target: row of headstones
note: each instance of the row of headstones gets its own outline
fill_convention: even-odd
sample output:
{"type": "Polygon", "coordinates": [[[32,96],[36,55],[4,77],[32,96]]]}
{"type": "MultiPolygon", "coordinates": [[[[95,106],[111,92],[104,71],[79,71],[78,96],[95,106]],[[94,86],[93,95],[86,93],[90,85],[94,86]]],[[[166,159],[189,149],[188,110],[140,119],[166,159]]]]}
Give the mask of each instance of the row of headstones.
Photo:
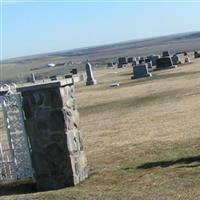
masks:
{"type": "MultiPolygon", "coordinates": [[[[183,54],[185,59],[185,63],[190,63],[190,60],[188,56],[187,52],[179,52],[173,55],[170,55],[169,51],[164,51],[163,53],[162,51],[162,56],[158,55],[151,55],[146,57],[142,57],[130,58],[126,59],[126,57],[120,57],[118,60],[118,68],[126,67],[128,63],[131,63],[133,67],[133,74],[132,79],[134,79],[144,77],[151,77],[152,75],[149,71],[149,69],[153,69],[157,70],[170,68],[174,68],[179,64],[181,64],[181,62],[178,55],[183,54]]],[[[95,85],[96,83],[96,79],[95,81],[94,77],[91,64],[88,61],[86,65],[86,70],[87,78],[86,85],[95,85]]],[[[113,63],[108,63],[108,66],[111,67],[113,66],[113,63]]],[[[196,55],[196,53],[193,54],[196,55]]]]}
{"type": "Polygon", "coordinates": [[[153,70],[154,69],[172,68],[179,64],[181,64],[178,54],[184,54],[185,59],[185,63],[189,63],[190,62],[187,52],[179,52],[173,55],[170,55],[168,51],[164,51],[162,54],[162,56],[158,55],[152,55],[145,57],[128,58],[126,61],[126,57],[120,57],[118,60],[118,68],[126,67],[128,65],[126,64],[132,63],[134,73],[134,77],[137,78],[137,77],[141,77],[141,73],[142,75],[144,71],[147,71],[147,73],[144,73],[143,77],[144,76],[151,76],[151,75],[148,71],[149,69],[153,70]]]}
{"type": "MultiPolygon", "coordinates": [[[[111,62],[107,63],[107,67],[116,67],[120,68],[125,67],[128,65],[126,64],[130,64],[134,65],[141,64],[144,62],[148,64],[150,69],[151,66],[155,66],[156,64],[157,59],[161,57],[160,55],[149,55],[151,56],[143,57],[127,57],[129,58],[124,57],[120,57],[118,58],[118,62],[111,62]]],[[[179,60],[178,54],[183,54],[185,57],[185,62],[187,63],[188,61],[187,52],[179,52],[171,56],[173,61],[174,65],[179,64],[181,63],[180,58],[179,60]]],[[[200,52],[196,51],[194,51],[194,58],[199,58],[200,56],[200,52]]],[[[162,57],[170,56],[168,51],[164,51],[162,57]]]]}
{"type": "MultiPolygon", "coordinates": [[[[131,78],[133,79],[145,77],[150,77],[153,75],[149,72],[149,68],[153,70],[153,66],[155,66],[154,70],[158,70],[172,68],[176,68],[178,64],[181,64],[181,62],[178,56],[179,53],[173,54],[175,55],[169,55],[171,54],[167,51],[162,52],[162,56],[148,56],[147,58],[143,58],[139,60],[139,64],[134,65],[133,68],[133,75],[131,78]]],[[[181,52],[181,54],[183,53],[185,58],[185,63],[190,63],[190,60],[187,53],[188,52],[181,52]]]]}
{"type": "MultiPolygon", "coordinates": [[[[133,69],[133,74],[132,79],[134,79],[144,77],[149,77],[153,75],[148,70],[154,66],[156,66],[157,69],[167,68],[171,68],[175,67],[179,60],[177,55],[170,56],[169,52],[165,51],[165,53],[164,51],[161,58],[159,55],[152,55],[145,58],[146,57],[139,57],[132,59],[134,58],[128,58],[128,62],[125,57],[121,57],[118,59],[119,63],[118,64],[118,68],[121,68],[127,65],[127,62],[132,63],[133,69]]],[[[94,77],[91,64],[88,62],[87,62],[85,67],[87,76],[86,85],[94,85],[97,83],[94,77]]]]}
{"type": "MultiPolygon", "coordinates": [[[[68,74],[64,75],[64,78],[71,78],[73,74],[74,75],[78,74],[78,70],[75,68],[73,68],[70,72],[70,74],[68,74]]],[[[35,82],[37,82],[36,78],[37,79],[35,75],[35,73],[31,73],[29,78],[28,76],[27,78],[27,82],[37,83],[35,82]]],[[[52,81],[58,80],[58,77],[55,75],[51,76],[49,76],[48,79],[52,81]]]]}

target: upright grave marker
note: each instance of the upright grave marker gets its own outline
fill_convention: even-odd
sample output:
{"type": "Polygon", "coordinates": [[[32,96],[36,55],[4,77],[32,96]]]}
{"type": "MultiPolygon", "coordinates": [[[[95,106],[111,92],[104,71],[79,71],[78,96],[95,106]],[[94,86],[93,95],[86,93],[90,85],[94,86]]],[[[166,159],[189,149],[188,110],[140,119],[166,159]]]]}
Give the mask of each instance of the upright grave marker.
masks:
{"type": "Polygon", "coordinates": [[[143,78],[146,77],[150,77],[152,76],[150,72],[149,74],[148,68],[146,64],[140,64],[133,67],[133,77],[132,75],[131,79],[143,78]]]}
{"type": "Polygon", "coordinates": [[[176,66],[177,65],[173,65],[173,63],[171,57],[161,57],[163,58],[159,58],[157,61],[156,68],[159,69],[160,69],[175,68],[176,66]]]}
{"type": "Polygon", "coordinates": [[[95,85],[97,83],[95,79],[94,78],[93,72],[92,69],[92,65],[88,62],[87,61],[85,68],[86,68],[86,72],[87,76],[86,85],[95,85]]]}

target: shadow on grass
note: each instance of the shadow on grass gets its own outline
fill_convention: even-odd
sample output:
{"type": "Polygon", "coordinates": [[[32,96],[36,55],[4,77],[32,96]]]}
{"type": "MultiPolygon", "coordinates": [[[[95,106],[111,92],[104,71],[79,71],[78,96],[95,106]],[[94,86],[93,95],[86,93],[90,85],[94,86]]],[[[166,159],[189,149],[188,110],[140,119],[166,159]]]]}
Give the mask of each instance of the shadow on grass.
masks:
{"type": "MultiPolygon", "coordinates": [[[[198,164],[191,166],[187,166],[190,167],[198,167],[200,164],[200,160],[200,156],[196,156],[192,157],[188,157],[182,158],[175,160],[163,161],[151,162],[143,164],[137,167],[137,169],[149,169],[158,167],[165,168],[175,165],[182,164],[187,165],[195,162],[199,162],[199,164],[198,164]]],[[[184,167],[186,166],[182,166],[180,167],[184,167]]]]}

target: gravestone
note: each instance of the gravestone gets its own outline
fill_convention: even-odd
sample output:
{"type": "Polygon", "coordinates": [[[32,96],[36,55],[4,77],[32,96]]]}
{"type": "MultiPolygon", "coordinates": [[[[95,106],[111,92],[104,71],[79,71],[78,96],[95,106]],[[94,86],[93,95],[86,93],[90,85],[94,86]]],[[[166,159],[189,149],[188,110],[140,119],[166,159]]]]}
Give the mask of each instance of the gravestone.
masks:
{"type": "Polygon", "coordinates": [[[109,68],[113,67],[113,63],[112,62],[108,62],[110,63],[107,63],[107,67],[109,68]]]}
{"type": "Polygon", "coordinates": [[[127,63],[126,58],[127,57],[122,57],[118,58],[118,68],[120,68],[125,67],[127,63]]]}
{"type": "Polygon", "coordinates": [[[146,63],[148,68],[152,68],[152,61],[148,58],[146,58],[145,60],[145,64],[146,63]]]}
{"type": "Polygon", "coordinates": [[[128,63],[133,63],[133,57],[129,57],[127,60],[128,63]]]}
{"type": "Polygon", "coordinates": [[[152,62],[152,66],[155,66],[157,61],[158,58],[159,60],[160,56],[158,55],[151,55],[146,58],[149,58],[152,62]]]}
{"type": "Polygon", "coordinates": [[[163,51],[162,53],[162,57],[169,57],[170,55],[171,54],[167,51],[163,51]]]}
{"type": "Polygon", "coordinates": [[[134,79],[146,77],[150,77],[152,76],[150,72],[149,74],[148,68],[146,64],[140,64],[133,67],[133,77],[132,75],[131,79],[134,79]]]}
{"type": "Polygon", "coordinates": [[[185,55],[184,62],[187,63],[191,63],[190,59],[188,55],[185,55]]]}
{"type": "Polygon", "coordinates": [[[34,83],[36,82],[35,75],[34,73],[31,73],[31,82],[34,83]]]}
{"type": "Polygon", "coordinates": [[[161,57],[163,58],[159,58],[157,61],[156,68],[159,69],[160,69],[175,68],[176,66],[177,65],[173,65],[173,63],[171,57],[161,57]]]}
{"type": "Polygon", "coordinates": [[[138,64],[139,63],[135,60],[133,60],[132,66],[134,66],[138,64]]]}
{"type": "Polygon", "coordinates": [[[57,76],[55,75],[53,76],[51,76],[49,77],[51,81],[53,81],[57,80],[57,76]]]}
{"type": "Polygon", "coordinates": [[[144,58],[140,58],[139,63],[140,64],[144,64],[145,63],[145,59],[144,58]]]}
{"type": "Polygon", "coordinates": [[[194,54],[194,58],[200,58],[200,53],[197,51],[195,51],[194,54]]]}
{"type": "Polygon", "coordinates": [[[64,79],[61,81],[57,81],[18,88],[17,91],[21,92],[23,99],[23,107],[25,115],[25,122],[27,134],[29,138],[31,149],[31,156],[37,188],[39,191],[57,189],[69,186],[73,186],[84,180],[88,177],[88,171],[86,158],[84,150],[83,137],[79,129],[79,117],[75,100],[73,80],[69,79],[64,79]]]}
{"type": "Polygon", "coordinates": [[[181,62],[178,55],[174,54],[171,58],[174,66],[175,65],[182,63],[181,62]]]}
{"type": "Polygon", "coordinates": [[[72,74],[67,74],[63,77],[66,79],[72,78],[72,74]]]}
{"type": "Polygon", "coordinates": [[[87,61],[85,68],[86,68],[86,72],[87,78],[86,83],[87,87],[89,85],[95,85],[97,83],[95,79],[94,78],[93,72],[92,69],[92,65],[88,62],[87,61]]]}
{"type": "Polygon", "coordinates": [[[77,68],[74,68],[69,72],[73,74],[78,74],[78,72],[77,68]]]}

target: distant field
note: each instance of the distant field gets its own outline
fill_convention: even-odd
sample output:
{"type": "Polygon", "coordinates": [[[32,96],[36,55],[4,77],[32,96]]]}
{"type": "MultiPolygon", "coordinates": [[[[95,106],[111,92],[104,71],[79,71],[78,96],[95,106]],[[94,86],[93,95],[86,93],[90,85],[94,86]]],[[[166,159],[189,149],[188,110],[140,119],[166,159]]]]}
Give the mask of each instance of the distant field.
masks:
{"type": "Polygon", "coordinates": [[[2,81],[6,81],[23,82],[29,77],[31,72],[34,72],[37,78],[41,79],[53,75],[63,75],[69,73],[71,69],[75,67],[79,70],[84,70],[86,60],[88,59],[92,63],[94,67],[103,68],[106,66],[107,62],[113,61],[117,61],[118,57],[123,56],[131,57],[138,56],[144,56],[152,54],[161,54],[163,50],[168,50],[173,53],[180,51],[189,51],[200,50],[200,31],[195,33],[179,34],[168,36],[148,39],[144,40],[124,42],[110,45],[80,49],[76,50],[59,52],[27,57],[3,63],[2,68],[2,81]],[[54,68],[48,68],[45,66],[49,63],[62,63],[66,63],[65,66],[62,66],[54,68]],[[74,64],[67,64],[70,62],[74,64]]]}
{"type": "Polygon", "coordinates": [[[84,182],[77,186],[49,192],[21,194],[17,195],[20,191],[6,196],[3,190],[0,188],[1,200],[50,200],[57,199],[82,200],[107,199],[114,200],[118,199],[151,200],[200,200],[200,194],[200,114],[200,59],[195,59],[192,64],[184,65],[174,69],[153,72],[153,77],[145,79],[131,80],[132,68],[120,69],[99,69],[95,71],[95,76],[98,82],[97,86],[91,86],[85,87],[83,82],[78,83],[76,87],[76,96],[80,113],[81,129],[85,136],[86,151],[90,170],[90,177],[84,182]],[[120,87],[116,88],[109,87],[110,83],[120,82],[120,87]]]}

